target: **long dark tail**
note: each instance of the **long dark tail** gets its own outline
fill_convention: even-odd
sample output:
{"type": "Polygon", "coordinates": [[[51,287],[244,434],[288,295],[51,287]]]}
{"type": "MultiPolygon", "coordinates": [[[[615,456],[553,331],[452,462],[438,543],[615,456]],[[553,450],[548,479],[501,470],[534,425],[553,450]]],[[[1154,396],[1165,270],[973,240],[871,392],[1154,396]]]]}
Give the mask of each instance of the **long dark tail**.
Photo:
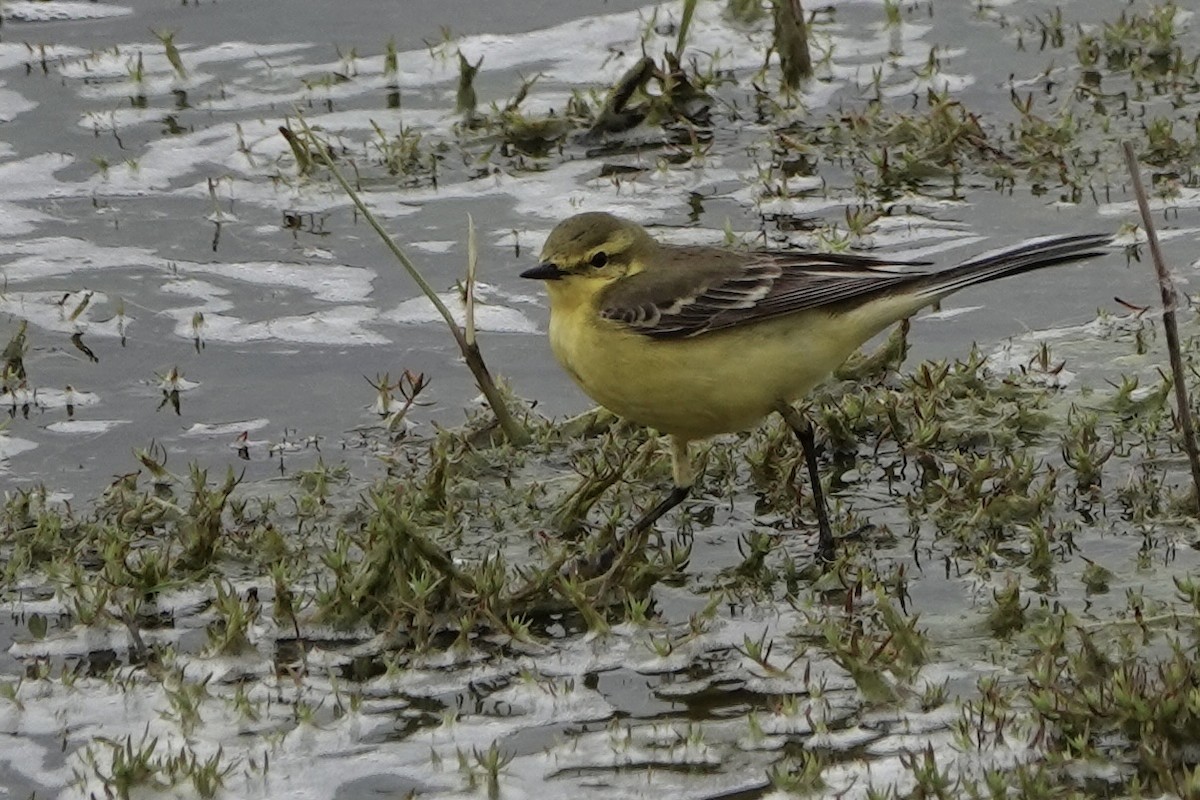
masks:
{"type": "Polygon", "coordinates": [[[1073,262],[1101,255],[1104,247],[1111,244],[1112,237],[1107,234],[1086,234],[1047,238],[1031,241],[1005,251],[972,259],[952,268],[923,276],[909,285],[915,290],[915,297],[933,301],[969,286],[1046,267],[1073,262]]]}

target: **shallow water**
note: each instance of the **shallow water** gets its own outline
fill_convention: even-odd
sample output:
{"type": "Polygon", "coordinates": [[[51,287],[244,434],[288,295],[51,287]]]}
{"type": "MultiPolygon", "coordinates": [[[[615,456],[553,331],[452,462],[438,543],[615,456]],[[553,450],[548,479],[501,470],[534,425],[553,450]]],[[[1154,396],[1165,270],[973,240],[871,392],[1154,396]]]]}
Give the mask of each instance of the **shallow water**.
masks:
{"type": "MultiPolygon", "coordinates": [[[[375,393],[366,378],[412,370],[433,380],[413,418],[420,431],[461,420],[475,393],[445,331],[345,198],[326,181],[301,179],[278,127],[302,109],[310,123],[360,153],[375,124],[394,135],[407,126],[433,140],[453,140],[456,47],[484,65],[477,85],[481,105],[507,102],[524,76],[541,73],[527,106],[562,108],[573,89],[603,91],[638,55],[651,11],[634,2],[450,3],[317,3],[27,3],[0,3],[0,340],[28,321],[28,394],[10,394],[11,421],[0,437],[0,478],[6,490],[40,484],[81,507],[116,475],[139,468],[130,451],[156,444],[172,471],[192,461],[262,481],[315,464],[346,462],[360,481],[377,474],[375,393]],[[186,75],[176,73],[151,31],[173,30],[186,75]],[[385,76],[382,52],[394,37],[399,74],[385,76]],[[440,48],[443,24],[459,38],[440,48]]],[[[740,560],[734,549],[753,512],[723,513],[694,543],[694,585],[656,589],[660,628],[621,628],[605,638],[564,630],[517,658],[488,643],[353,684],[363,705],[348,710],[346,666],[359,657],[377,667],[386,642],[334,635],[307,653],[312,672],[300,683],[278,674],[288,634],[272,622],[254,632],[258,650],[234,659],[201,655],[212,587],[179,593],[174,622],[153,634],[189,654],[178,666],[189,681],[213,674],[199,727],[183,731],[164,685],[125,665],[117,689],[104,667],[128,661],[128,635],[119,628],[90,630],[64,622],[44,641],[27,635],[27,614],[61,614],[57,600],[23,595],[0,626],[0,641],[15,642],[0,661],[21,703],[0,703],[0,781],[14,795],[86,796],[97,784],[85,752],[92,745],[102,767],[113,755],[102,742],[159,738],[160,752],[226,753],[234,767],[226,781],[228,797],[486,796],[480,762],[493,745],[513,759],[501,770],[500,797],[553,793],[593,797],[765,797],[768,770],[808,748],[827,754],[826,788],[851,795],[910,780],[902,756],[929,746],[952,759],[954,708],[883,710],[862,696],[847,673],[798,634],[814,627],[806,611],[768,602],[724,607],[706,631],[691,638],[683,629],[705,604],[704,585],[740,560]],[[767,668],[737,650],[762,636],[779,642],[767,668]],[[33,678],[40,664],[81,666],[75,684],[33,678]],[[258,716],[242,714],[241,691],[253,694],[258,716]],[[662,636],[679,638],[670,655],[655,650],[662,636]]],[[[722,241],[724,227],[749,238],[762,229],[774,245],[812,242],[780,231],[775,214],[840,224],[853,194],[845,174],[828,165],[829,194],[782,200],[762,197],[757,180],[771,126],[746,120],[717,128],[705,157],[671,167],[653,140],[630,152],[592,154],[579,142],[539,164],[470,164],[452,147],[439,165],[438,181],[409,187],[363,157],[368,200],[449,301],[464,270],[468,213],[479,227],[484,307],[480,340],[493,371],[552,416],[589,405],[554,365],[544,338],[546,314],[540,290],[517,279],[556,220],[578,210],[606,209],[636,217],[676,241],[722,241]],[[651,167],[618,183],[601,176],[607,164],[651,167]]],[[[918,70],[936,45],[942,69],[931,85],[951,88],[970,107],[1010,120],[1010,90],[1044,92],[1046,75],[1068,82],[1066,53],[1015,47],[1015,31],[968,5],[908,5],[900,29],[884,29],[876,3],[836,3],[818,33],[834,46],[833,60],[790,121],[864,104],[874,68],[901,109],[925,90],[918,70]]],[[[1113,256],[969,291],[914,325],[915,356],[962,355],[976,339],[990,350],[1013,335],[1011,364],[1028,363],[1038,330],[1087,322],[1114,297],[1149,305],[1158,291],[1142,268],[1113,256]]],[[[1114,177],[1112,196],[1072,205],[979,181],[962,200],[906,196],[863,245],[944,262],[1048,232],[1114,229],[1133,218],[1123,178],[1114,177]]],[[[940,649],[917,681],[969,696],[980,677],[995,673],[1017,682],[981,627],[982,608],[1003,580],[943,574],[939,564],[917,571],[909,592],[940,649]]],[[[764,30],[731,25],[703,2],[689,44],[745,80],[762,62],[764,30]]],[[[1128,570],[1141,541],[1098,535],[1085,552],[1119,574],[1106,598],[1085,598],[1075,580],[1060,602],[1116,612],[1142,578],[1128,570]]],[[[1185,191],[1163,234],[1168,255],[1190,271],[1200,204],[1185,191]]],[[[1087,330],[1066,338],[1080,382],[1114,379],[1112,350],[1089,351],[1087,330]]],[[[1014,743],[960,756],[964,773],[1038,758],[1038,747],[1014,743]]],[[[1114,18],[1123,2],[1063,5],[1087,25],[1114,18]]],[[[654,53],[671,43],[678,7],[666,5],[646,46],[654,53]]],[[[998,7],[1019,29],[1051,6],[1016,2],[998,7]]],[[[911,553],[884,549],[879,563],[913,565],[911,553]]],[[[1196,553],[1184,548],[1171,570],[1193,571],[1196,553]]],[[[795,536],[787,546],[807,558],[808,537],[795,536]]]]}
{"type": "MultiPolygon", "coordinates": [[[[431,60],[420,40],[436,41],[448,18],[464,52],[486,63],[479,82],[480,102],[505,101],[522,75],[543,74],[529,103],[554,105],[571,87],[599,85],[618,74],[630,57],[623,49],[648,13],[580,2],[574,14],[610,12],[604,23],[545,28],[526,38],[470,34],[480,22],[469,11],[431,13],[426,23],[385,26],[376,38],[396,37],[401,108],[389,109],[380,55],[384,42],[363,42],[387,15],[370,3],[326,28],[327,6],[303,3],[280,15],[218,3],[177,9],[101,6],[127,15],[79,22],[21,23],[23,13],[57,4],[9,3],[0,60],[13,118],[5,124],[0,196],[6,222],[0,253],[6,289],[0,303],[8,336],[22,317],[31,321],[27,362],[43,402],[16,408],[4,451],[35,445],[3,463],[14,486],[40,482],[69,493],[95,491],[131,463],[123,454],[155,441],[180,463],[231,464],[261,478],[280,468],[272,453],[284,451],[283,471],[313,462],[316,446],[339,455],[356,440],[353,429],[373,423],[371,377],[409,369],[432,378],[425,418],[455,423],[471,390],[466,371],[455,367],[451,341],[414,298],[415,289],[338,194],[288,180],[287,146],[275,130],[299,105],[314,124],[356,140],[369,137],[372,121],[387,130],[410,126],[433,138],[449,131],[456,71],[449,58],[431,60]],[[175,75],[147,28],[175,30],[187,76],[175,75]],[[174,368],[197,386],[181,394],[178,416],[163,402],[160,380],[174,368]],[[44,395],[67,386],[95,396],[71,416],[44,395]],[[239,462],[228,431],[246,432],[263,444],[239,462]],[[338,70],[358,76],[333,86],[304,85],[338,70]],[[45,66],[25,45],[49,46],[45,66]],[[146,74],[139,85],[129,75],[138,57],[146,74]],[[298,231],[282,226],[288,214],[300,220],[298,231]],[[195,313],[204,313],[203,330],[192,329],[195,313]],[[79,332],[91,356],[70,341],[79,332]]],[[[480,323],[492,368],[551,414],[582,409],[587,403],[555,368],[539,330],[546,320],[538,289],[516,278],[556,219],[581,208],[612,208],[657,225],[754,231],[761,223],[744,187],[754,170],[743,149],[762,143],[761,127],[717,131],[714,154],[702,164],[614,184],[597,178],[598,163],[567,158],[546,171],[471,179],[447,157],[437,187],[390,193],[373,184],[370,199],[438,286],[449,287],[464,274],[466,214],[481,226],[482,279],[503,313],[480,323]]],[[[887,36],[871,31],[873,9],[847,3],[831,32],[847,57],[813,97],[813,114],[854,99],[853,86],[891,39],[917,62],[935,44],[964,101],[987,108],[1008,102],[1001,75],[1012,71],[1013,46],[965,10],[947,9],[887,36]],[[974,35],[970,57],[946,43],[974,35]]],[[[989,342],[1027,328],[1087,319],[1116,294],[1138,302],[1147,297],[1144,280],[1114,258],[1098,263],[981,288],[952,301],[973,311],[917,325],[917,352],[958,353],[971,340],[989,342]]],[[[1045,232],[1111,228],[1117,218],[1097,217],[1095,206],[1057,206],[992,192],[972,192],[969,204],[927,205],[874,237],[881,248],[950,259],[1045,232]]],[[[728,49],[730,66],[753,63],[747,36],[707,18],[695,33],[697,49],[728,49]]],[[[547,19],[522,5],[487,29],[528,29],[570,14],[564,3],[547,19]]],[[[842,199],[791,204],[802,215],[840,221],[842,199]]],[[[913,67],[893,64],[899,92],[913,67]]]]}

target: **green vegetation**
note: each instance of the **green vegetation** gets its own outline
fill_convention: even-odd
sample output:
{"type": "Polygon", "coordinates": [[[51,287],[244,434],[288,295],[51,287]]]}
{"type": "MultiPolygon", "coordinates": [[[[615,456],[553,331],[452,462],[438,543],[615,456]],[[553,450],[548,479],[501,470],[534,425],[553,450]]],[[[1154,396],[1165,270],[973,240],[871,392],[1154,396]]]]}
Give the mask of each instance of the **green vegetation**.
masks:
{"type": "MultiPolygon", "coordinates": [[[[908,363],[903,329],[813,395],[807,411],[818,424],[841,557],[824,573],[812,566],[813,510],[801,481],[802,458],[790,430],[775,423],[707,445],[695,500],[661,522],[647,551],[609,552],[615,537],[649,500],[643,489],[669,480],[659,441],[601,411],[562,421],[545,419],[501,381],[490,384],[491,411],[473,411],[465,425],[412,434],[427,376],[382,374],[362,386],[381,418],[368,437],[382,474],[366,479],[330,459],[269,486],[174,464],[151,442],[93,504],[61,504],[42,487],[6,492],[0,512],[0,599],[42,605],[19,621],[21,646],[51,643],[84,629],[120,638],[109,661],[31,657],[26,677],[0,685],[0,708],[18,715],[38,699],[30,685],[69,688],[83,678],[162,692],[156,713],[180,735],[97,738],[83,754],[77,778],[119,798],[172,790],[219,797],[227,783],[268,773],[271,747],[286,736],[359,714],[368,680],[396,681],[427,665],[506,664],[576,642],[635,642],[637,655],[699,684],[674,741],[653,743],[700,771],[712,719],[737,706],[740,745],[781,751],[763,781],[780,794],[835,792],[839,767],[864,755],[832,744],[838,735],[872,737],[894,717],[943,734],[946,747],[911,747],[896,756],[904,774],[874,797],[1021,798],[1199,796],[1193,741],[1200,732],[1200,589],[1192,578],[1195,520],[1154,319],[1141,313],[1099,319],[1055,343],[1031,345],[1008,370],[974,347],[956,358],[908,363]],[[287,721],[274,720],[261,756],[232,758],[191,741],[217,710],[248,726],[270,716],[273,703],[288,706],[287,721]],[[215,673],[260,655],[271,665],[274,695],[255,691],[255,675],[216,680],[215,673]],[[712,634],[724,621],[762,614],[782,622],[721,641],[712,634]],[[965,687],[937,670],[946,658],[995,668],[965,687]],[[952,592],[962,613],[930,620],[920,592],[952,592]],[[202,623],[194,640],[159,636],[185,619],[202,623]],[[314,665],[317,649],[345,656],[333,669],[314,665]],[[947,746],[985,766],[960,770],[947,746]],[[1083,387],[1064,379],[1067,367],[1094,377],[1083,387]]],[[[529,111],[541,76],[522,77],[506,101],[485,99],[486,62],[466,58],[448,33],[429,52],[458,70],[449,132],[377,125],[359,141],[296,116],[280,121],[288,148],[262,168],[283,184],[345,184],[366,211],[372,187],[433,188],[447,175],[529,174],[573,158],[596,157],[598,174],[617,182],[639,172],[693,169],[715,155],[715,129],[756,121],[754,199],[764,203],[820,196],[846,200],[841,219],[772,219],[835,249],[855,249],[912,198],[958,201],[986,191],[1087,204],[1125,190],[1117,142],[1134,138],[1160,198],[1197,188],[1200,135],[1194,112],[1200,55],[1173,3],[1131,9],[1099,28],[1082,29],[1063,11],[1015,21],[980,2],[979,20],[1057,65],[1032,84],[1012,87],[1011,108],[986,113],[955,97],[936,45],[911,72],[915,88],[897,102],[880,68],[857,103],[821,113],[802,112],[805,81],[819,81],[838,55],[824,46],[832,9],[785,19],[793,5],[728,1],[724,22],[763,34],[764,67],[748,80],[722,67],[722,54],[695,52],[695,3],[688,3],[663,53],[645,52],[611,85],[576,91],[560,109],[529,111]],[[765,56],[784,22],[817,42],[812,79],[765,56]],[[603,159],[636,150],[645,160],[633,166],[603,159]]],[[[463,789],[500,797],[514,755],[495,742],[456,751],[463,789]]],[[[22,322],[3,351],[2,393],[17,407],[33,335],[22,322]]],[[[608,733],[616,765],[660,765],[616,722],[608,733]]],[[[577,687],[536,673],[536,658],[503,680],[565,697],[577,687]]],[[[312,92],[363,79],[360,55],[348,53],[337,70],[307,81],[312,92]]],[[[1184,371],[1195,384],[1200,341],[1193,312],[1182,319],[1184,371]]],[[[879,25],[898,33],[914,16],[913,4],[886,1],[879,25]]],[[[409,730],[450,726],[450,705],[404,719],[409,730]]],[[[389,41],[380,72],[399,107],[399,54],[389,41]]],[[[470,321],[463,329],[441,310],[468,358],[479,353],[470,321]]],[[[171,33],[159,35],[177,80],[187,77],[171,33]]],[[[163,376],[163,403],[179,409],[178,370],[163,376]]],[[[139,53],[128,76],[138,97],[150,89],[139,53]]],[[[191,322],[200,349],[205,318],[191,322]]]]}

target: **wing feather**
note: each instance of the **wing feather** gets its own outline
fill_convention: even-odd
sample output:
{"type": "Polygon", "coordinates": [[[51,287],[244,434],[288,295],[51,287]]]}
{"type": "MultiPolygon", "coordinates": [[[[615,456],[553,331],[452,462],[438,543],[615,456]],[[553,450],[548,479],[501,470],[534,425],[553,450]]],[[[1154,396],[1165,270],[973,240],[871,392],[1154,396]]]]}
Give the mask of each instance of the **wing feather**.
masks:
{"type": "Polygon", "coordinates": [[[741,254],[713,248],[661,247],[654,270],[637,273],[613,283],[601,297],[601,317],[624,324],[642,334],[657,338],[683,338],[818,308],[836,311],[848,302],[910,290],[916,300],[934,300],[968,286],[1053,265],[1073,262],[1099,255],[1112,243],[1108,234],[1085,234],[1042,238],[937,271],[919,269],[929,262],[896,262],[839,254],[815,254],[762,251],[741,254]]]}
{"type": "Polygon", "coordinates": [[[881,261],[858,256],[761,251],[735,255],[727,251],[703,248],[674,248],[666,272],[639,273],[615,283],[602,299],[601,317],[627,325],[637,332],[656,338],[682,338],[819,307],[831,306],[868,294],[887,290],[932,274],[926,271],[897,271],[897,267],[919,267],[928,262],[881,261]]]}

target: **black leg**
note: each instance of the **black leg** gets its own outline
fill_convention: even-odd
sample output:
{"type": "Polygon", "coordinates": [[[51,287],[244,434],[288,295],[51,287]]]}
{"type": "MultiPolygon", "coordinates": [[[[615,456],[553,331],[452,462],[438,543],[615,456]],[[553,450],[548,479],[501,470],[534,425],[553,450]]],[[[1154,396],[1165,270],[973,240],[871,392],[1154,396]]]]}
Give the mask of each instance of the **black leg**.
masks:
{"type": "Polygon", "coordinates": [[[836,548],[823,491],[818,464],[814,428],[812,423],[789,404],[781,404],[779,411],[796,436],[804,452],[806,464],[819,526],[819,535],[817,555],[819,561],[829,563],[835,560],[836,548]]]}
{"type": "Polygon", "coordinates": [[[584,563],[573,563],[568,570],[591,577],[610,572],[619,561],[623,563],[644,549],[648,533],[659,519],[686,499],[690,493],[690,488],[674,485],[666,497],[655,506],[642,515],[627,532],[618,536],[591,559],[584,563]]]}
{"type": "Polygon", "coordinates": [[[648,534],[656,522],[672,509],[681,504],[689,495],[696,476],[689,455],[688,440],[672,434],[670,438],[673,486],[666,497],[643,515],[624,535],[619,537],[600,554],[600,571],[608,572],[617,565],[644,550],[648,534]]]}
{"type": "Polygon", "coordinates": [[[628,539],[643,538],[655,523],[669,511],[679,505],[689,496],[691,488],[675,485],[667,496],[653,508],[648,511],[637,521],[623,538],[628,539]]]}
{"type": "Polygon", "coordinates": [[[672,435],[670,440],[673,482],[672,490],[662,501],[643,515],[623,538],[616,543],[617,548],[624,547],[625,543],[631,540],[637,542],[638,549],[644,546],[646,535],[654,524],[669,511],[684,501],[689,495],[696,476],[689,457],[688,440],[672,435]]]}

